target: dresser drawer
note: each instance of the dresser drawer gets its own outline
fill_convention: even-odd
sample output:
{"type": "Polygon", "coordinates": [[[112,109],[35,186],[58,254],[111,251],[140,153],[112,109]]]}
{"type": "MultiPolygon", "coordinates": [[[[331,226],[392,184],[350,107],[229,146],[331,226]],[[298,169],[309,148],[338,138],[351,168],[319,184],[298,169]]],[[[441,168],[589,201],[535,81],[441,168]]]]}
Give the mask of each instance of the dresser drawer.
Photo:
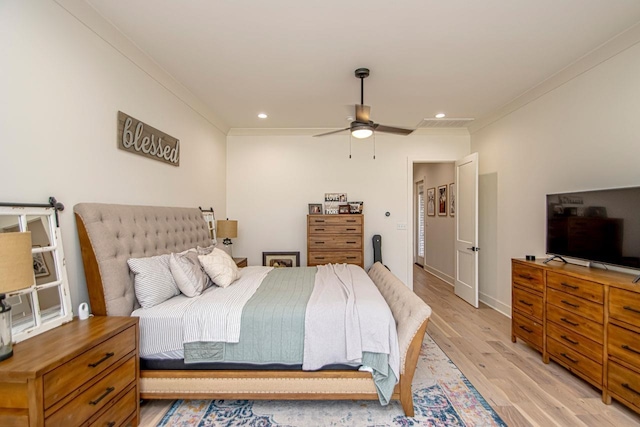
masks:
{"type": "Polygon", "coordinates": [[[542,292],[544,289],[544,284],[543,271],[544,270],[514,262],[512,265],[512,279],[514,284],[529,288],[542,292]]]}
{"type": "Polygon", "coordinates": [[[568,311],[582,316],[599,323],[603,323],[603,306],[591,301],[585,300],[555,289],[548,289],[547,294],[547,302],[555,306],[563,308],[568,311]]]}
{"type": "Polygon", "coordinates": [[[137,389],[134,387],[125,394],[125,395],[114,403],[113,403],[111,407],[107,407],[105,412],[89,425],[92,427],[110,427],[123,425],[124,422],[131,417],[132,417],[136,409],[136,405],[137,389]]]}
{"type": "Polygon", "coordinates": [[[359,235],[348,236],[350,235],[332,235],[322,236],[310,235],[308,240],[309,250],[318,249],[360,249],[362,246],[362,237],[359,235]]]}
{"type": "Polygon", "coordinates": [[[632,292],[621,289],[611,287],[609,293],[609,317],[614,318],[633,325],[640,325],[640,293],[632,292]]]}
{"type": "Polygon", "coordinates": [[[602,304],[604,301],[604,286],[597,283],[552,272],[547,272],[547,283],[548,287],[557,289],[578,297],[602,304]]]}
{"type": "Polygon", "coordinates": [[[96,414],[134,381],[136,377],[136,359],[131,356],[128,360],[108,375],[100,380],[90,387],[76,396],[67,404],[46,418],[45,425],[50,426],[72,426],[80,424],[89,419],[92,415],[96,414]]]}
{"type": "Polygon", "coordinates": [[[312,234],[324,235],[325,234],[362,234],[362,225],[351,225],[345,224],[343,225],[309,225],[309,233],[312,234]]]}
{"type": "Polygon", "coordinates": [[[528,318],[521,315],[514,311],[512,321],[513,334],[530,343],[542,349],[543,345],[543,328],[542,323],[528,318]]]}
{"type": "Polygon", "coordinates": [[[547,340],[547,352],[555,357],[554,358],[562,363],[572,371],[575,371],[601,385],[602,383],[602,365],[571,349],[562,343],[553,339],[549,338],[547,340]]]}
{"type": "Polygon", "coordinates": [[[554,307],[547,307],[546,318],[548,322],[553,322],[559,325],[564,326],[600,344],[604,344],[604,328],[603,324],[585,318],[581,316],[558,307],[552,306],[554,307]]]}
{"type": "Polygon", "coordinates": [[[308,222],[309,226],[316,225],[363,225],[363,215],[308,215],[308,222]]]}
{"type": "Polygon", "coordinates": [[[310,252],[308,258],[308,266],[322,265],[332,263],[344,263],[362,265],[363,263],[363,259],[361,251],[355,251],[351,252],[347,251],[334,251],[328,252],[310,252]]]}
{"type": "Polygon", "coordinates": [[[543,307],[542,296],[537,295],[517,287],[513,287],[513,297],[514,299],[513,304],[514,310],[533,317],[541,321],[543,316],[543,307]]]}
{"type": "Polygon", "coordinates": [[[634,332],[612,324],[608,324],[608,354],[640,369],[640,334],[634,332]]]}
{"type": "Polygon", "coordinates": [[[632,370],[626,368],[613,362],[609,362],[608,367],[608,389],[613,393],[618,395],[632,404],[636,407],[636,412],[640,407],[640,374],[632,370]]]}
{"type": "Polygon", "coordinates": [[[135,328],[129,328],[83,353],[52,371],[44,375],[44,403],[45,409],[50,407],[63,397],[107,369],[127,354],[135,350],[136,346],[136,333],[135,328]]]}
{"type": "Polygon", "coordinates": [[[547,322],[547,336],[552,338],[579,353],[586,356],[602,365],[603,357],[603,345],[591,340],[572,330],[555,324],[551,322],[547,322]]]}

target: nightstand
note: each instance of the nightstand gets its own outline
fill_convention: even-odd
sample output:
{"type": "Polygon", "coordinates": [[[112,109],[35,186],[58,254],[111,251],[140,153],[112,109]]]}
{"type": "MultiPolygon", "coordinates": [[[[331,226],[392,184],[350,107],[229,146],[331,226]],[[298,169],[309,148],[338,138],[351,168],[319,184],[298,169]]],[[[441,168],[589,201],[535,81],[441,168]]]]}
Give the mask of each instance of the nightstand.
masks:
{"type": "Polygon", "coordinates": [[[236,258],[234,257],[233,259],[238,267],[240,268],[245,267],[247,267],[247,258],[236,258]]]}
{"type": "Polygon", "coordinates": [[[0,363],[0,425],[32,426],[127,425],[137,426],[139,419],[139,370],[138,347],[139,336],[138,319],[133,317],[107,317],[98,316],[83,320],[78,319],[14,345],[14,356],[0,363]]]}

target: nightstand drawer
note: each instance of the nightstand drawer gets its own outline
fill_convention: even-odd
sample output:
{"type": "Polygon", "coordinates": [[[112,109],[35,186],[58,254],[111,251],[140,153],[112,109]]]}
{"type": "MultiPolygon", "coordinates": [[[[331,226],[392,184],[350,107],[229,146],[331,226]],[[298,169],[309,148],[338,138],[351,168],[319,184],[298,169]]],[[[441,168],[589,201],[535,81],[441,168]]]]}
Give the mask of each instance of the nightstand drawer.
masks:
{"type": "Polygon", "coordinates": [[[309,250],[318,249],[360,249],[362,246],[362,237],[359,235],[355,235],[351,236],[347,235],[324,236],[310,235],[308,241],[309,250]]]}
{"type": "Polygon", "coordinates": [[[610,288],[609,299],[609,317],[623,321],[632,325],[636,325],[640,324],[640,293],[627,291],[622,289],[614,288],[610,288]]]}
{"type": "Polygon", "coordinates": [[[604,301],[604,286],[600,284],[580,279],[565,275],[558,274],[553,272],[547,272],[547,284],[548,286],[591,301],[602,304],[604,301]]]}
{"type": "Polygon", "coordinates": [[[541,321],[543,316],[543,305],[542,296],[528,292],[515,286],[513,289],[513,303],[514,309],[522,313],[533,317],[541,321]]]}
{"type": "Polygon", "coordinates": [[[111,407],[107,408],[105,412],[93,422],[90,425],[90,427],[106,427],[119,426],[121,425],[134,414],[136,406],[137,389],[134,387],[130,390],[111,407]]]}
{"type": "Polygon", "coordinates": [[[553,289],[547,289],[547,302],[555,306],[562,308],[573,313],[575,313],[599,323],[603,323],[603,306],[593,302],[553,289]]]}
{"type": "Polygon", "coordinates": [[[50,426],[69,426],[78,425],[89,419],[92,415],[96,414],[126,388],[136,380],[136,359],[132,357],[125,362],[108,375],[100,380],[90,387],[76,396],[67,404],[45,419],[45,425],[50,426]]]}
{"type": "Polygon", "coordinates": [[[514,262],[512,265],[512,279],[513,283],[522,286],[542,292],[544,289],[544,280],[543,275],[544,273],[542,269],[532,267],[514,262]]]}
{"type": "Polygon", "coordinates": [[[131,327],[90,349],[52,371],[44,375],[44,403],[45,409],[52,406],[62,398],[96,376],[107,369],[127,354],[135,350],[136,346],[136,333],[135,328],[131,327]]]}

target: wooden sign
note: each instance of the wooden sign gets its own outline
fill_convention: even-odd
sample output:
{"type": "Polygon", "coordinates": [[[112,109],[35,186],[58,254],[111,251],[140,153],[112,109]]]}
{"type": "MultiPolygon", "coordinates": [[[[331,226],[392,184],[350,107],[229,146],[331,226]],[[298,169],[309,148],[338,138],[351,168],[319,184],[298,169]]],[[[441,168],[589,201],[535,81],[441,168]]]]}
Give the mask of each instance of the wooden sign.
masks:
{"type": "Polygon", "coordinates": [[[118,148],[130,152],[170,164],[175,166],[179,166],[180,153],[179,148],[179,140],[160,131],[120,111],[118,113],[118,148]]]}

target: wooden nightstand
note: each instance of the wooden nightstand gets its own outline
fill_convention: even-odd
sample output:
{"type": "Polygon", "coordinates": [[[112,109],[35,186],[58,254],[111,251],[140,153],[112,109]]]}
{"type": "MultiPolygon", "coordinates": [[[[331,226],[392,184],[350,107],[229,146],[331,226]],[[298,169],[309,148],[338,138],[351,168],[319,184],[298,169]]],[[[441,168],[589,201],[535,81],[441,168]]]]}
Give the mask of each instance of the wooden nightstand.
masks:
{"type": "Polygon", "coordinates": [[[0,425],[19,426],[55,426],[106,425],[111,426],[130,425],[137,426],[139,418],[139,398],[138,319],[133,317],[92,317],[86,320],[76,320],[14,345],[14,356],[0,363],[0,425]]]}
{"type": "Polygon", "coordinates": [[[238,267],[240,268],[245,267],[247,267],[247,258],[236,258],[234,257],[233,259],[238,267]]]}

